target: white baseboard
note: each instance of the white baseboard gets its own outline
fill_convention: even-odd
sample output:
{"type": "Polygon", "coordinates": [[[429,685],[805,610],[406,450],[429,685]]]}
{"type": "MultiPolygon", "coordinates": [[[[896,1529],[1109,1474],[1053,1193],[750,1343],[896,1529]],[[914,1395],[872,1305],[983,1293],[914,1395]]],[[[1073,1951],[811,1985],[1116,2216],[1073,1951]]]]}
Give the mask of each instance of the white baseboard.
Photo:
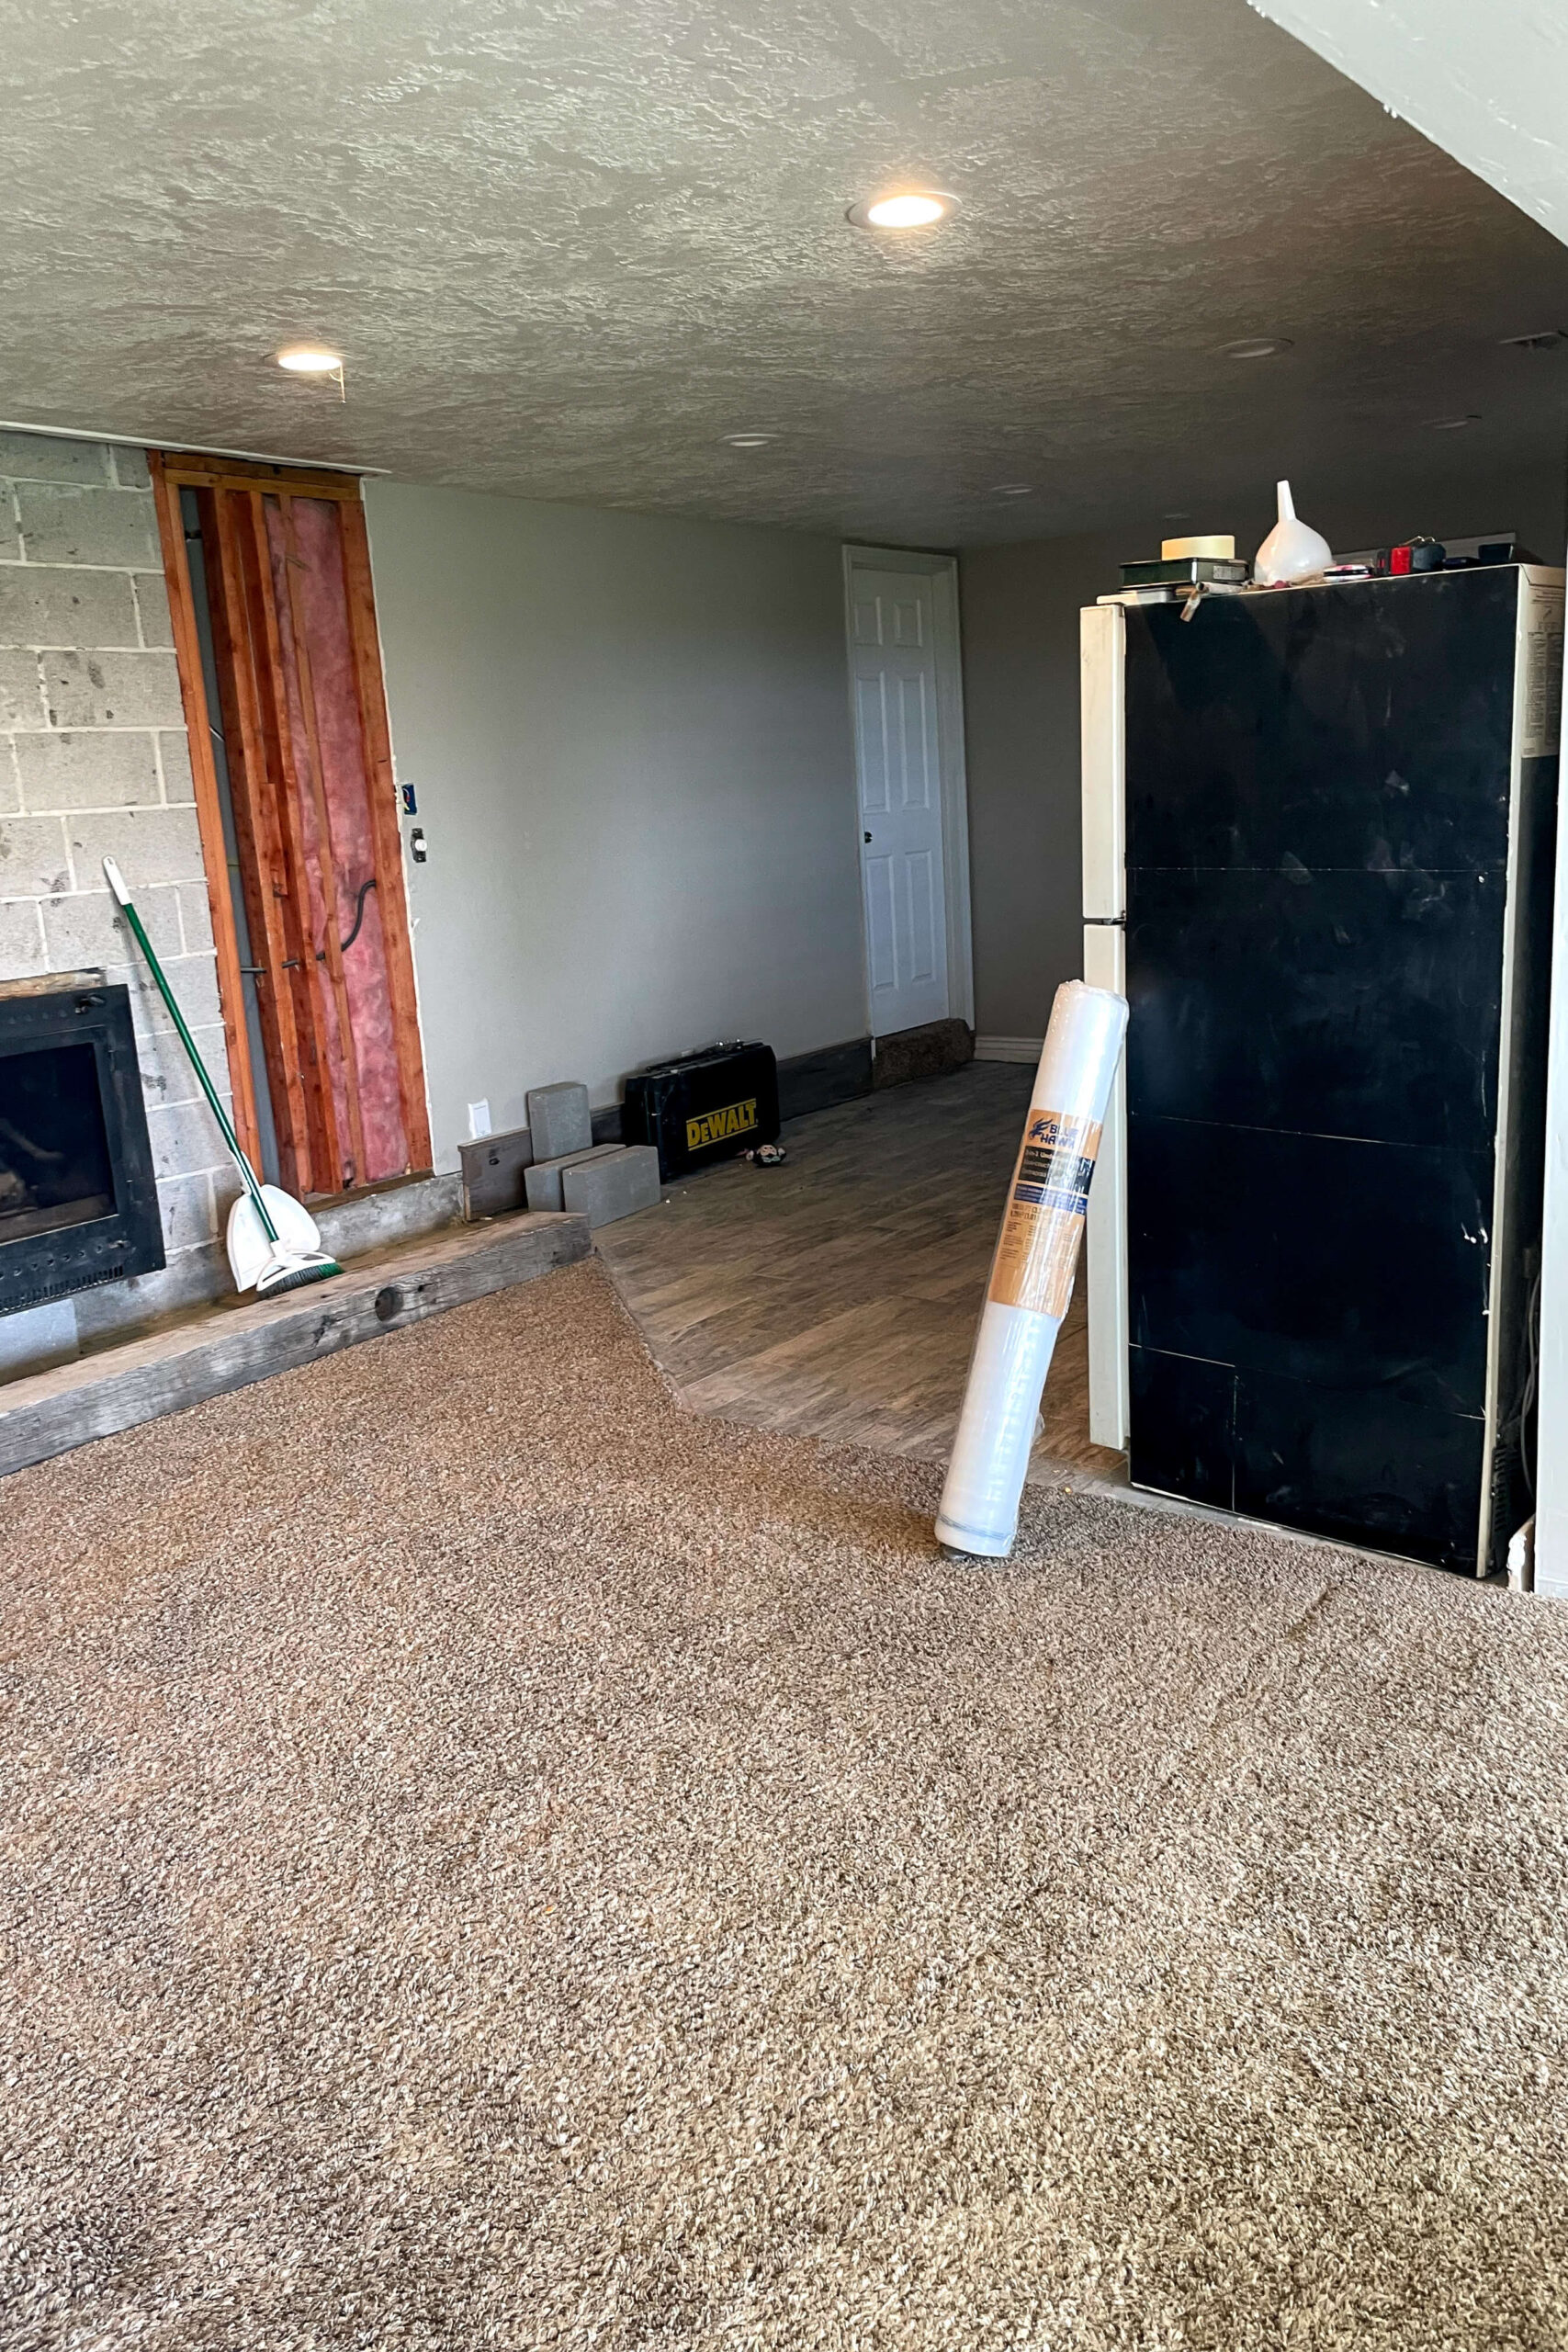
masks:
{"type": "Polygon", "coordinates": [[[1042,1037],[1011,1037],[976,1034],[974,1047],[975,1058],[990,1061],[1038,1064],[1044,1042],[1042,1037]]]}

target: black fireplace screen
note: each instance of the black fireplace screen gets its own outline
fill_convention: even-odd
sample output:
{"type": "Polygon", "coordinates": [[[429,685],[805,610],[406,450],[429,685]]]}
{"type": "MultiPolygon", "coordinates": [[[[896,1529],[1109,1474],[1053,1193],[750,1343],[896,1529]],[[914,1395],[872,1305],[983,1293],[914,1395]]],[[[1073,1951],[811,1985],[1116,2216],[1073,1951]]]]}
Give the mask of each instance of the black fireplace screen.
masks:
{"type": "Polygon", "coordinates": [[[152,1270],[164,1263],[156,1190],[127,989],[99,986],[0,995],[0,1312],[17,1310],[99,1283],[152,1270]]]}

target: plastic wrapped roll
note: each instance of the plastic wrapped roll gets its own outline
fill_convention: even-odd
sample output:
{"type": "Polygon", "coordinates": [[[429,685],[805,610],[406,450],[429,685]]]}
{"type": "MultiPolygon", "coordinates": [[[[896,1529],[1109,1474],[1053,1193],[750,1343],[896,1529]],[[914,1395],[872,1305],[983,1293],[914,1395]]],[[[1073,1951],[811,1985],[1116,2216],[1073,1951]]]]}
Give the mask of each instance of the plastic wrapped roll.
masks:
{"type": "Polygon", "coordinates": [[[970,1367],[960,1421],[936,1523],[938,1540],[953,1550],[984,1556],[1006,1556],[1015,1539],[1019,1507],[1046,1374],[1071,1295],[1082,1242],[1089,1190],[1128,1015],[1125,999],[1074,980],[1057,990],[1007,1203],[970,1367]]]}

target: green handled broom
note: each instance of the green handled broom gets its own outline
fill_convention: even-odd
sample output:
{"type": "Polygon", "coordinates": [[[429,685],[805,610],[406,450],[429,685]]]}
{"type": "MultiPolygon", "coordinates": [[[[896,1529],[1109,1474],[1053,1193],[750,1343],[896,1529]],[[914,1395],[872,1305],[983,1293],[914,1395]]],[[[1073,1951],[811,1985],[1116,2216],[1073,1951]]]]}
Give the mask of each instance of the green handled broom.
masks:
{"type": "Polygon", "coordinates": [[[144,956],[245,1187],[231,1211],[225,1240],[237,1289],[252,1289],[262,1298],[327,1279],[343,1272],[338,1263],[321,1249],[319,1229],[302,1204],[278,1187],[259,1182],[199,1054],[115,861],[105,856],[103,867],[111,890],[144,956]]]}

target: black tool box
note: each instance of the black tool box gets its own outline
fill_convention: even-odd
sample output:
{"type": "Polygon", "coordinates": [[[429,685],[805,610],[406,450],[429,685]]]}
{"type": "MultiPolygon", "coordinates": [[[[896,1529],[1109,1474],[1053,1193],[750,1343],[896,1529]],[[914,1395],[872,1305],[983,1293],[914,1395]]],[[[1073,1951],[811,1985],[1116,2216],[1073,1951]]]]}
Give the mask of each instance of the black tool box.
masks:
{"type": "Polygon", "coordinates": [[[777,1137],[781,1127],[776,1059],[772,1047],[757,1043],[717,1044],[637,1073],[626,1080],[623,1121],[623,1140],[656,1146],[662,1180],[682,1176],[777,1137]]]}

